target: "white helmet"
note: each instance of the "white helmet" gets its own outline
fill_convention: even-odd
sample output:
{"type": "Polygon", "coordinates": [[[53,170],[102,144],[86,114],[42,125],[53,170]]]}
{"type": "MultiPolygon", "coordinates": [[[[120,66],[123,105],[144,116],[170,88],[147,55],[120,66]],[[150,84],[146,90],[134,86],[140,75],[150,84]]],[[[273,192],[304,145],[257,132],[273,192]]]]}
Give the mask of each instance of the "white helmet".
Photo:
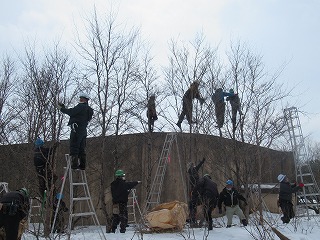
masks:
{"type": "Polygon", "coordinates": [[[85,98],[89,100],[90,98],[88,94],[84,92],[81,92],[79,95],[80,98],[85,98]]]}
{"type": "Polygon", "coordinates": [[[285,179],[286,175],[280,174],[279,174],[277,178],[279,182],[281,182],[285,179]]]}

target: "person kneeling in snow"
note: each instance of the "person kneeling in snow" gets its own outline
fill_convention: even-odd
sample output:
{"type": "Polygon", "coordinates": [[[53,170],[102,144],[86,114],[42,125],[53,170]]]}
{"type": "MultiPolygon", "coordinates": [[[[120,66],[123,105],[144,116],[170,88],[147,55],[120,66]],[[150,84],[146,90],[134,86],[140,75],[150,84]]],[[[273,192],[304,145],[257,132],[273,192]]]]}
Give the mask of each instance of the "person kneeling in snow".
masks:
{"type": "Polygon", "coordinates": [[[233,214],[234,215],[235,214],[239,217],[241,221],[244,226],[247,226],[247,221],[243,213],[243,212],[239,206],[239,200],[245,201],[244,202],[246,206],[247,204],[246,200],[233,186],[233,181],[231,180],[227,180],[226,185],[226,186],[222,191],[219,196],[218,206],[220,215],[222,212],[222,204],[223,202],[226,208],[227,224],[227,228],[231,227],[233,214]]]}

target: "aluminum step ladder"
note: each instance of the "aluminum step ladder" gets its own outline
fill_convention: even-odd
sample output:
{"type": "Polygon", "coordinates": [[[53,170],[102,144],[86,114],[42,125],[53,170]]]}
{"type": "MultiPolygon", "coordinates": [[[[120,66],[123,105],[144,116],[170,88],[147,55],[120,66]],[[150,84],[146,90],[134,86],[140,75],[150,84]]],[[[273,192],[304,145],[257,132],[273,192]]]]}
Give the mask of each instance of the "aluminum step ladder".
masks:
{"type": "MultiPolygon", "coordinates": [[[[86,172],[83,170],[71,170],[71,158],[68,153],[65,156],[67,164],[66,170],[65,171],[61,188],[60,193],[62,196],[65,185],[66,179],[69,178],[70,190],[69,188],[70,193],[69,218],[67,229],[68,239],[70,239],[72,228],[73,219],[76,217],[91,217],[92,220],[95,226],[99,227],[99,233],[100,239],[107,240],[100,224],[93,205],[89,189],[87,181],[86,172]],[[78,207],[78,213],[73,207],[78,207]],[[82,205],[86,205],[86,209],[82,208],[82,205]],[[79,194],[74,194],[75,191],[79,194]],[[78,180],[74,179],[76,176],[78,180]],[[81,189],[77,189],[78,186],[81,189]],[[77,206],[78,202],[79,206],[77,206]]],[[[51,234],[54,234],[54,230],[55,226],[60,205],[61,199],[59,199],[54,216],[54,220],[52,225],[51,234]]]]}
{"type": "MultiPolygon", "coordinates": [[[[310,158],[308,155],[304,142],[304,139],[299,118],[298,111],[296,107],[292,107],[284,109],[284,114],[288,129],[291,145],[294,157],[295,165],[296,177],[296,181],[304,183],[303,191],[298,191],[297,194],[298,205],[304,205],[305,209],[311,209],[315,210],[315,212],[319,211],[320,192],[319,187],[316,181],[309,162],[310,158]]],[[[308,217],[309,219],[309,211],[306,211],[308,217]]]]}
{"type": "Polygon", "coordinates": [[[138,224],[139,222],[137,221],[141,220],[144,221],[143,217],[137,198],[136,193],[136,189],[131,189],[128,199],[127,210],[128,208],[128,223],[133,223],[138,224]],[[137,219],[137,215],[136,217],[137,211],[140,215],[140,219],[137,219]]]}
{"type": "Polygon", "coordinates": [[[28,226],[32,225],[31,224],[31,223],[36,224],[34,223],[41,224],[43,221],[43,212],[44,208],[42,200],[38,197],[30,197],[29,203],[30,205],[28,217],[28,226]]]}
{"type": "Polygon", "coordinates": [[[176,141],[177,135],[178,134],[174,132],[172,133],[168,133],[166,136],[165,140],[159,160],[156,172],[147,198],[146,205],[144,211],[144,213],[146,213],[154,207],[158,205],[160,202],[161,193],[163,185],[164,178],[168,162],[170,160],[169,157],[170,152],[173,142],[176,141]]]}
{"type": "Polygon", "coordinates": [[[6,182],[0,182],[0,196],[4,195],[3,194],[8,192],[9,191],[8,188],[8,183],[6,182]]]}

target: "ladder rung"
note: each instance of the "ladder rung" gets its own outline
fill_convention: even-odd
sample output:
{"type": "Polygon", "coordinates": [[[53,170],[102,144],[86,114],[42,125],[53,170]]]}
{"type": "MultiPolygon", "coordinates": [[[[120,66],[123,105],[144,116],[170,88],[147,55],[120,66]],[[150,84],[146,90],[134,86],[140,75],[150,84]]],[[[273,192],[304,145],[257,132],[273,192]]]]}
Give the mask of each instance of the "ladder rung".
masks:
{"type": "Polygon", "coordinates": [[[313,174],[309,173],[305,173],[303,174],[299,174],[297,175],[298,177],[303,176],[311,176],[313,174]]]}
{"type": "Polygon", "coordinates": [[[314,183],[305,183],[304,186],[314,186],[314,183]]]}
{"type": "Polygon", "coordinates": [[[75,217],[82,216],[86,216],[95,215],[95,213],[93,212],[86,212],[82,213],[75,213],[71,215],[75,217]]]}
{"type": "Polygon", "coordinates": [[[318,193],[309,193],[303,194],[303,193],[299,195],[300,197],[307,196],[305,197],[314,196],[319,196],[320,194],[318,193]]]}
{"type": "Polygon", "coordinates": [[[77,201],[90,200],[90,197],[80,197],[76,198],[73,198],[73,201],[77,201]]]}
{"type": "Polygon", "coordinates": [[[86,185],[86,183],[85,182],[81,183],[83,182],[79,182],[77,183],[72,183],[73,187],[74,186],[86,185]]]}

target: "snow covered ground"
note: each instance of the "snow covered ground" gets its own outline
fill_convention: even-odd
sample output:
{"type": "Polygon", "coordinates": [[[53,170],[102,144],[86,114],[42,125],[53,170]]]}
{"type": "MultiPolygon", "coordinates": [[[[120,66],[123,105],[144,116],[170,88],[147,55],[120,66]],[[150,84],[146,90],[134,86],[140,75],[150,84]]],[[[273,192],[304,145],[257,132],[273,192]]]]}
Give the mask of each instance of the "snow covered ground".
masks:
{"type": "MultiPolygon", "coordinates": [[[[220,239],[227,240],[238,239],[281,239],[270,229],[273,227],[285,236],[291,240],[316,240],[320,239],[320,216],[310,218],[308,221],[306,217],[297,217],[288,224],[283,224],[280,219],[281,215],[279,214],[269,214],[264,217],[268,223],[266,223],[264,228],[255,224],[257,216],[253,215],[250,216],[249,224],[246,228],[240,225],[238,217],[234,215],[233,222],[234,225],[230,228],[225,228],[226,217],[222,217],[214,219],[214,227],[212,231],[207,231],[206,227],[190,229],[186,226],[181,232],[153,233],[145,233],[142,235],[139,231],[135,231],[135,226],[131,225],[128,227],[126,233],[120,233],[118,229],[116,233],[105,233],[106,240],[172,240],[176,239],[187,240],[220,239]]],[[[99,227],[91,226],[72,231],[71,240],[91,240],[102,239],[99,234],[99,227]]],[[[24,234],[23,239],[26,240],[36,239],[36,237],[29,234],[24,234]]],[[[68,238],[65,236],[59,236],[55,235],[53,239],[59,239],[63,240],[68,238]]],[[[102,226],[102,231],[105,232],[105,226],[102,226]]]]}

